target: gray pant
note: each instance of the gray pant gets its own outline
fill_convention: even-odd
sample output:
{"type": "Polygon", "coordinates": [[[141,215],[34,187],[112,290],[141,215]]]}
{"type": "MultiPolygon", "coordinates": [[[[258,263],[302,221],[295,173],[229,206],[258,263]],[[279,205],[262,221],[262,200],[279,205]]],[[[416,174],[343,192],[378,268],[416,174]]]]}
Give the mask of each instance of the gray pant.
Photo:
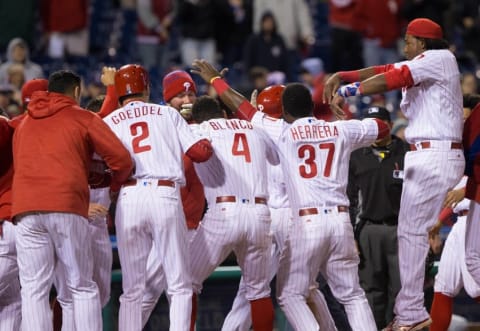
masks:
{"type": "Polygon", "coordinates": [[[397,226],[379,224],[375,224],[367,221],[363,227],[359,235],[358,243],[361,255],[361,260],[359,268],[359,272],[360,284],[364,290],[375,319],[378,330],[384,328],[393,318],[393,308],[396,296],[401,287],[400,280],[398,257],[397,230],[397,226]]]}

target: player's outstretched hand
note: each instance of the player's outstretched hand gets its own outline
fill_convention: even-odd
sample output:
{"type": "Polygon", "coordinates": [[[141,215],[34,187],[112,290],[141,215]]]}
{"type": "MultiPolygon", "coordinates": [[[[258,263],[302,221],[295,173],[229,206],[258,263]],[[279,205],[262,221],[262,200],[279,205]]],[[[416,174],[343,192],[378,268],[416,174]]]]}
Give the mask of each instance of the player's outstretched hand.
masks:
{"type": "Polygon", "coordinates": [[[113,67],[104,67],[102,68],[101,81],[104,86],[114,85],[115,81],[115,77],[116,69],[113,67]]]}
{"type": "Polygon", "coordinates": [[[443,224],[440,220],[429,230],[429,238],[432,239],[433,239],[438,235],[443,224]]]}
{"type": "Polygon", "coordinates": [[[88,214],[89,218],[102,217],[107,215],[108,211],[108,209],[104,206],[100,204],[94,203],[90,203],[89,206],[88,214]]]}
{"type": "Polygon", "coordinates": [[[210,84],[212,79],[216,77],[222,77],[221,73],[211,64],[205,60],[201,59],[196,59],[192,64],[192,66],[191,73],[199,75],[205,82],[210,84]]]}
{"type": "Polygon", "coordinates": [[[346,118],[346,115],[343,109],[343,106],[345,101],[343,97],[339,95],[335,95],[333,99],[330,104],[330,108],[333,113],[338,120],[342,120],[346,118]]]}
{"type": "Polygon", "coordinates": [[[257,108],[257,102],[258,90],[256,89],[255,88],[252,92],[250,99],[250,103],[256,108],[257,108]]]}
{"type": "Polygon", "coordinates": [[[324,86],[323,95],[323,103],[327,103],[331,104],[336,95],[336,93],[342,82],[339,75],[338,74],[334,74],[329,77],[324,86]]]}
{"type": "Polygon", "coordinates": [[[459,188],[461,189],[452,190],[448,192],[444,202],[443,207],[455,207],[460,201],[464,199],[465,195],[465,191],[463,188],[459,188]]]}

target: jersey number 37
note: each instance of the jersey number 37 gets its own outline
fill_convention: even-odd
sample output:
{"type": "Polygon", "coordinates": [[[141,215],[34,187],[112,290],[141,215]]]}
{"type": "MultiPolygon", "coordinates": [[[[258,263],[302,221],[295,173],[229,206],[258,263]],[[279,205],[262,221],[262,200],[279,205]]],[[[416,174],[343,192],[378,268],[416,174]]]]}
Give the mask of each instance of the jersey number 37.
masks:
{"type": "MultiPolygon", "coordinates": [[[[301,177],[309,179],[317,176],[318,172],[317,162],[317,151],[315,146],[310,144],[301,145],[298,149],[298,157],[302,159],[304,163],[299,166],[299,172],[301,177]]],[[[322,143],[318,145],[320,151],[326,150],[326,156],[325,165],[323,171],[323,176],[328,177],[330,176],[335,147],[334,143],[322,143]]]]}

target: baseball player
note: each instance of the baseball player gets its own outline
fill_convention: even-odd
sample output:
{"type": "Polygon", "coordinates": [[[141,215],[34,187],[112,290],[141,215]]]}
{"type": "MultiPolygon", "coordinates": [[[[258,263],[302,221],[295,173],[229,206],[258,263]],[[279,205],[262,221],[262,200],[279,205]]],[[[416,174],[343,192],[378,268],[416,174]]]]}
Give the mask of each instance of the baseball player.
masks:
{"type": "Polygon", "coordinates": [[[325,84],[324,99],[330,102],[333,109],[341,116],[340,106],[346,96],[367,95],[402,88],[402,99],[400,107],[409,122],[405,132],[405,137],[412,150],[405,155],[405,175],[398,221],[399,261],[400,269],[401,289],[396,298],[394,310],[396,318],[385,330],[413,331],[420,330],[431,324],[431,320],[424,306],[423,290],[425,263],[429,247],[428,232],[435,223],[448,190],[452,189],[461,178],[465,163],[462,151],[462,135],[463,119],[459,69],[455,57],[448,49],[448,43],[444,41],[441,27],[430,19],[420,18],[409,22],[406,32],[404,52],[408,60],[393,64],[371,67],[355,71],[341,72],[332,75],[325,84]],[[353,83],[338,88],[342,81],[353,83]]]}
{"type": "Polygon", "coordinates": [[[76,330],[102,330],[101,309],[97,285],[92,281],[92,259],[88,221],[88,166],[94,152],[103,158],[112,172],[112,187],[114,191],[129,175],[133,166],[127,151],[104,122],[95,115],[82,109],[77,105],[80,95],[80,77],[69,71],[61,71],[51,73],[48,83],[48,92],[38,91],[34,93],[28,107],[28,114],[14,131],[13,150],[15,169],[12,190],[12,213],[17,223],[16,245],[22,296],[22,330],[52,330],[52,321],[48,298],[53,278],[55,264],[60,263],[64,265],[66,282],[73,296],[74,319],[76,330]]]}
{"type": "Polygon", "coordinates": [[[148,256],[153,245],[157,251],[157,256],[164,270],[169,270],[165,274],[171,299],[170,314],[170,330],[186,331],[190,326],[192,288],[188,271],[189,259],[186,236],[187,231],[180,201],[180,186],[184,184],[184,178],[182,166],[182,152],[196,162],[206,161],[212,154],[211,144],[206,140],[194,135],[178,112],[170,107],[147,103],[149,96],[149,83],[147,71],[141,66],[132,64],[121,67],[115,75],[115,86],[121,107],[103,119],[121,140],[135,162],[135,170],[132,178],[123,185],[118,198],[115,220],[116,224],[119,255],[122,267],[123,283],[123,293],[120,299],[119,330],[142,330],[142,314],[141,307],[144,291],[148,256]]]}
{"type": "Polygon", "coordinates": [[[473,279],[467,270],[465,259],[465,249],[466,221],[470,200],[464,198],[465,194],[465,188],[467,177],[465,176],[454,189],[447,194],[446,203],[447,207],[442,211],[439,224],[441,226],[453,214],[458,215],[456,223],[453,226],[448,236],[443,249],[437,274],[435,279],[434,290],[434,297],[431,312],[431,316],[433,321],[430,327],[430,331],[447,331],[452,318],[453,304],[453,299],[463,287],[468,295],[480,303],[480,287],[473,279]]]}
{"type": "MultiPolygon", "coordinates": [[[[194,235],[200,221],[206,208],[205,196],[202,185],[195,171],[192,160],[184,154],[183,159],[183,163],[185,178],[185,184],[180,190],[183,208],[188,230],[188,242],[190,242],[194,235]]],[[[186,71],[177,70],[171,72],[164,77],[163,82],[163,96],[166,103],[178,111],[188,123],[192,123],[191,112],[191,108],[196,99],[196,86],[190,75],[186,71]]],[[[161,266],[160,259],[157,258],[155,248],[153,246],[147,262],[147,273],[146,286],[142,303],[142,325],[146,324],[161,295],[166,290],[167,285],[164,273],[161,266]]]]}
{"type": "Polygon", "coordinates": [[[0,331],[16,331],[20,330],[21,316],[21,307],[20,284],[18,277],[18,268],[16,260],[15,237],[15,228],[11,223],[11,187],[13,175],[12,154],[12,142],[13,130],[9,123],[8,119],[4,117],[0,117],[0,216],[0,331]]]}
{"type": "MultiPolygon", "coordinates": [[[[277,272],[279,260],[291,225],[291,212],[285,185],[285,179],[280,165],[267,165],[268,181],[268,191],[269,195],[268,202],[272,219],[271,232],[273,236],[272,265],[270,269],[270,279],[271,281],[277,272]]],[[[231,310],[225,319],[222,328],[223,331],[249,331],[251,326],[250,305],[246,297],[246,285],[242,276],[239,286],[239,289],[233,303],[231,310]]],[[[266,88],[259,93],[256,99],[257,109],[274,119],[280,118],[282,114],[281,94],[286,87],[282,85],[275,85],[266,88]]],[[[310,298],[312,309],[316,309],[314,313],[321,330],[336,330],[333,320],[328,310],[326,300],[316,287],[312,292],[310,298]]]]}
{"type": "Polygon", "coordinates": [[[467,217],[466,235],[465,244],[466,249],[465,254],[465,259],[468,271],[477,284],[480,285],[480,243],[478,239],[480,235],[480,222],[478,221],[480,217],[480,151],[480,107],[477,105],[469,117],[465,122],[463,137],[463,144],[465,148],[466,166],[465,173],[468,177],[466,188],[465,197],[471,200],[467,217]]]}
{"type": "MultiPolygon", "coordinates": [[[[15,228],[11,223],[11,189],[13,177],[13,163],[12,144],[13,130],[21,121],[25,115],[21,115],[10,121],[0,116],[0,224],[0,331],[16,331],[20,329],[21,317],[21,301],[19,275],[18,267],[16,259],[15,236],[15,228]]],[[[34,79],[27,82],[23,85],[21,93],[23,110],[26,110],[31,97],[34,91],[41,90],[45,91],[48,85],[48,81],[44,79],[34,79]]]]}
{"type": "MultiPolygon", "coordinates": [[[[105,173],[103,161],[99,159],[98,155],[94,155],[91,165],[89,178],[90,190],[90,200],[88,212],[89,226],[91,234],[91,239],[93,262],[93,274],[92,279],[96,283],[99,290],[100,302],[103,308],[108,302],[110,298],[112,263],[112,248],[108,232],[107,223],[107,215],[110,204],[109,189],[109,173],[105,173]],[[107,176],[106,180],[103,176],[107,176]]],[[[60,304],[62,313],[62,330],[75,330],[73,314],[73,304],[71,292],[68,288],[64,274],[64,266],[59,262],[56,267],[54,283],[57,293],[57,302],[60,304]]],[[[104,99],[94,99],[87,104],[86,109],[96,113],[102,117],[109,114],[118,104],[118,99],[115,92],[114,79],[116,71],[115,68],[105,67],[102,70],[101,82],[107,87],[107,94],[104,99]]],[[[56,317],[56,311],[54,308],[54,322],[56,317]]]]}
{"type": "Polygon", "coordinates": [[[311,115],[313,105],[310,93],[306,87],[300,84],[291,84],[287,86],[282,96],[284,120],[273,120],[256,111],[246,99],[227,85],[213,66],[203,60],[198,60],[193,63],[194,72],[199,74],[206,81],[210,82],[224,103],[237,113],[240,118],[251,119],[253,124],[263,127],[277,145],[283,170],[286,175],[286,187],[292,210],[293,223],[280,264],[277,276],[277,286],[279,302],[289,321],[296,330],[318,330],[319,326],[312,312],[307,305],[307,299],[318,272],[322,272],[339,302],[344,304],[351,327],[355,330],[375,330],[375,323],[370,308],[358,280],[358,257],[354,244],[352,227],[348,215],[348,199],[345,193],[349,154],[353,149],[369,145],[376,139],[384,137],[388,132],[388,126],[379,120],[345,121],[330,123],[317,120],[311,115]]]}
{"type": "Polygon", "coordinates": [[[234,251],[246,285],[246,297],[250,302],[253,330],[273,330],[273,306],[270,295],[270,264],[272,239],[270,233],[271,218],[267,203],[268,196],[267,187],[267,164],[278,164],[278,158],[271,142],[263,132],[254,128],[250,123],[236,119],[228,120],[215,99],[205,96],[197,99],[193,106],[192,115],[195,122],[201,124],[196,129],[211,140],[215,155],[211,160],[201,164],[195,164],[196,171],[204,187],[206,199],[209,207],[191,243],[191,267],[193,287],[196,294],[200,293],[203,281],[234,251]]]}

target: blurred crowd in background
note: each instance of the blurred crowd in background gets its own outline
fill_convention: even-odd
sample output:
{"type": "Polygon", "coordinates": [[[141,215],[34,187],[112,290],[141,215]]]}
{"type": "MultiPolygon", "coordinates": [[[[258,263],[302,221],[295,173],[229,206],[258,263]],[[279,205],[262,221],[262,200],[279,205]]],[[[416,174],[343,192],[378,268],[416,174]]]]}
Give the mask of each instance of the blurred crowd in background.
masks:
{"type": "MultiPolygon", "coordinates": [[[[322,86],[329,72],[357,69],[366,66],[397,62],[403,59],[403,38],[406,22],[417,17],[431,18],[442,26],[460,65],[463,94],[478,93],[480,46],[477,39],[480,34],[480,0],[328,0],[59,0],[1,0],[0,8],[0,107],[12,117],[20,112],[20,89],[25,81],[38,77],[45,77],[57,69],[71,69],[83,77],[85,86],[82,105],[105,91],[99,79],[101,68],[106,65],[118,67],[128,63],[139,63],[148,68],[152,80],[151,100],[162,103],[162,76],[175,69],[188,69],[194,58],[203,58],[220,67],[229,68],[226,78],[232,86],[248,97],[255,88],[260,90],[269,85],[300,81],[311,87],[317,116],[329,119],[331,115],[328,106],[321,104],[322,86]]],[[[348,109],[353,117],[362,117],[362,110],[373,104],[386,106],[395,121],[394,133],[400,135],[407,122],[398,111],[399,96],[396,91],[385,95],[362,98],[348,109]]],[[[207,87],[198,79],[199,92],[207,92],[207,87]]]]}

